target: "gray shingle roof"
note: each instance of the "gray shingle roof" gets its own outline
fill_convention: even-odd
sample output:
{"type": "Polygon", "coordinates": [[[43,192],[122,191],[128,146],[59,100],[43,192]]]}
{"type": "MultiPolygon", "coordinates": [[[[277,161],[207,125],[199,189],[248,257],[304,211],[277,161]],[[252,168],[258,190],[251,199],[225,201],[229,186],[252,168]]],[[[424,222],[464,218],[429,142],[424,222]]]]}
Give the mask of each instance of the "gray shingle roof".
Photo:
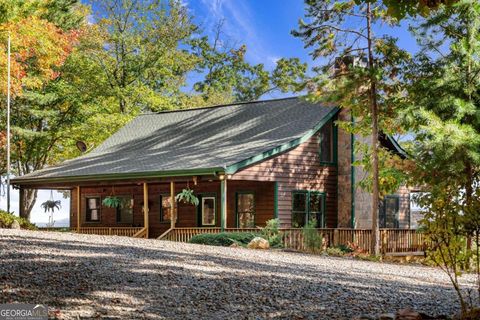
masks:
{"type": "Polygon", "coordinates": [[[288,98],[284,99],[254,102],[206,108],[202,108],[140,115],[126,125],[89,153],[56,166],[49,167],[15,179],[13,183],[20,183],[24,180],[39,179],[44,180],[71,177],[74,182],[75,177],[162,172],[198,169],[225,168],[241,161],[286,144],[307,134],[328,116],[333,114],[336,109],[309,103],[301,98],[288,98]]]}

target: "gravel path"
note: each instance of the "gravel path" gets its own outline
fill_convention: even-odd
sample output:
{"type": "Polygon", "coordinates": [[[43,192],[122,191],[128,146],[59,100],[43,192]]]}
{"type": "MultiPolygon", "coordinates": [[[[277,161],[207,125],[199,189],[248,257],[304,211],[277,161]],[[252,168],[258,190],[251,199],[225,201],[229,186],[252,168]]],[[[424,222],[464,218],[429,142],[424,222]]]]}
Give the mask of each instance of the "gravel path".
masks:
{"type": "Polygon", "coordinates": [[[451,314],[456,311],[457,300],[447,278],[440,270],[419,266],[387,264],[275,251],[257,251],[239,248],[225,248],[132,238],[83,235],[64,233],[0,229],[0,303],[43,303],[58,311],[58,317],[64,319],[79,318],[140,319],[349,319],[359,315],[392,312],[407,307],[432,314],[451,314]]]}

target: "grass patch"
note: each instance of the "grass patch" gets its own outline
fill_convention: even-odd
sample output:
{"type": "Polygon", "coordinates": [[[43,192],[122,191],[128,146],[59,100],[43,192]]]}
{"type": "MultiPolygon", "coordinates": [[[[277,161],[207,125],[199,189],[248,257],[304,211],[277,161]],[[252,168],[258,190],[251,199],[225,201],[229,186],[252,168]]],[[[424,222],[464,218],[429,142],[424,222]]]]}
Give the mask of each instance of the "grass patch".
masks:
{"type": "Polygon", "coordinates": [[[22,229],[35,230],[37,230],[37,227],[33,224],[31,223],[27,220],[23,218],[18,217],[8,213],[2,210],[0,210],[0,227],[9,228],[10,228],[13,222],[17,221],[22,229]]]}
{"type": "Polygon", "coordinates": [[[200,244],[216,246],[230,246],[235,243],[242,246],[246,246],[251,240],[260,235],[252,232],[222,232],[224,233],[212,234],[201,234],[193,236],[189,242],[196,244],[200,244]]]}

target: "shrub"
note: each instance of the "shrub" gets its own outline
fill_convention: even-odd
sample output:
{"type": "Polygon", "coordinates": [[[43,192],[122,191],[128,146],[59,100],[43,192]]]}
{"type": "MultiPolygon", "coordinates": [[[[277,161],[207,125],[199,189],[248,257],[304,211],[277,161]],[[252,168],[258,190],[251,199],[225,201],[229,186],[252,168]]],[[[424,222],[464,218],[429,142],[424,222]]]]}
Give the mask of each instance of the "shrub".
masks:
{"type": "Polygon", "coordinates": [[[224,233],[212,234],[201,234],[193,236],[189,242],[196,244],[201,244],[217,246],[229,246],[236,243],[242,246],[246,246],[252,239],[258,236],[258,234],[249,232],[222,232],[224,233]]]}
{"type": "Polygon", "coordinates": [[[346,253],[343,251],[338,247],[329,247],[326,249],[326,253],[330,256],[342,256],[346,253]]]}
{"type": "Polygon", "coordinates": [[[280,221],[277,217],[277,219],[271,219],[266,222],[266,226],[262,229],[262,237],[269,241],[269,243],[270,247],[274,248],[278,248],[283,247],[282,238],[283,234],[279,231],[280,225],[280,221]]]}
{"type": "Polygon", "coordinates": [[[37,227],[24,218],[18,217],[12,214],[10,214],[2,210],[0,210],[0,225],[6,227],[10,227],[14,221],[17,221],[22,229],[35,230],[37,229],[37,227]]]}
{"type": "Polygon", "coordinates": [[[307,250],[311,252],[318,252],[322,250],[323,240],[323,238],[316,228],[316,224],[317,224],[315,219],[312,219],[305,225],[302,231],[304,239],[304,245],[307,250]]]}
{"type": "Polygon", "coordinates": [[[355,251],[350,244],[346,245],[344,244],[342,244],[337,247],[340,251],[342,251],[343,254],[346,254],[351,253],[355,251]]]}

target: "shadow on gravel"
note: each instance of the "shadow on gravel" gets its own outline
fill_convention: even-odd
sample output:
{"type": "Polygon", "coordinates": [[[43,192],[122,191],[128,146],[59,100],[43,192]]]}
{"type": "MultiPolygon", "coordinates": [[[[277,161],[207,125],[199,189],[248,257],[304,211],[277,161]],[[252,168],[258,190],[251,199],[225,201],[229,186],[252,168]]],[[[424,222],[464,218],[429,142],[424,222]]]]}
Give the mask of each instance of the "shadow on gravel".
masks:
{"type": "MultiPolygon", "coordinates": [[[[304,254],[282,253],[285,260],[262,259],[258,263],[240,248],[239,254],[234,256],[211,253],[204,247],[188,252],[174,251],[168,247],[146,248],[135,245],[113,244],[99,244],[92,241],[64,241],[39,238],[33,236],[0,238],[0,303],[18,302],[33,303],[43,303],[61,310],[60,317],[85,317],[168,319],[262,319],[266,318],[283,319],[301,318],[308,319],[344,319],[363,314],[376,314],[408,307],[433,314],[451,314],[457,311],[455,293],[447,286],[426,282],[419,274],[396,275],[380,270],[356,268],[344,273],[335,269],[337,263],[346,264],[345,260],[330,259],[330,267],[318,266],[306,260],[304,254]]],[[[417,272],[422,272],[422,268],[416,268],[417,272]]]]}

